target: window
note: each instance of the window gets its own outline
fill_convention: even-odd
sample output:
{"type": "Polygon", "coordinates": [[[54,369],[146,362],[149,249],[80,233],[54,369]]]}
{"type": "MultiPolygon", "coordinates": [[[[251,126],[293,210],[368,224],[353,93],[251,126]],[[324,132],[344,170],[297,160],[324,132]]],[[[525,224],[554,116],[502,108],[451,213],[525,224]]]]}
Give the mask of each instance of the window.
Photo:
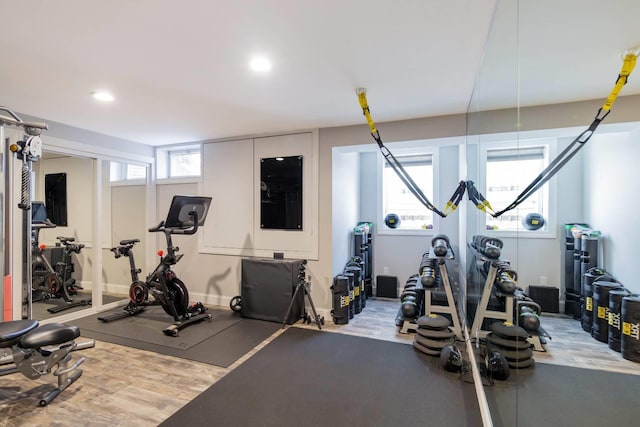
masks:
{"type": "MultiPolygon", "coordinates": [[[[433,212],[429,210],[418,200],[397,175],[391,166],[385,161],[383,166],[382,183],[383,194],[382,201],[382,217],[384,218],[391,213],[397,214],[400,220],[397,230],[425,230],[433,228],[433,212]]],[[[434,187],[433,182],[433,154],[421,154],[419,155],[395,155],[396,158],[429,200],[433,202],[434,187]]]]}
{"type": "MultiPolygon", "coordinates": [[[[504,208],[514,201],[517,197],[542,171],[548,163],[548,145],[538,145],[540,146],[512,147],[486,149],[486,179],[484,196],[496,211],[504,208]]],[[[542,231],[548,230],[549,206],[549,183],[547,183],[523,202],[516,208],[496,218],[486,214],[486,229],[496,231],[523,231],[522,220],[528,213],[540,213],[547,221],[542,231]]]]}
{"type": "Polygon", "coordinates": [[[199,145],[197,146],[185,146],[157,149],[157,174],[159,179],[193,177],[201,176],[201,149],[199,145]]]}
{"type": "Polygon", "coordinates": [[[146,167],[139,165],[116,162],[110,161],[110,181],[113,182],[123,181],[146,180],[146,167]]]}

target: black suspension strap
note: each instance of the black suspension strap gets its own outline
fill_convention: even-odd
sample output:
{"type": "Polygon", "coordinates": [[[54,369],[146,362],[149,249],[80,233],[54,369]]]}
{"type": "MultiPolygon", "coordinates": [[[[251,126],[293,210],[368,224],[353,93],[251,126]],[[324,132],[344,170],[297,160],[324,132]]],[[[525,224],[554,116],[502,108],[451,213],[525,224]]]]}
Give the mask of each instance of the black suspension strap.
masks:
{"type": "Polygon", "coordinates": [[[357,89],[357,95],[365,117],[371,130],[371,135],[377,143],[381,153],[387,162],[401,180],[415,197],[428,209],[444,218],[446,215],[433,205],[420,188],[406,171],[402,165],[384,144],[377,129],[371,117],[370,112],[366,98],[366,89],[357,89]]]}
{"type": "Polygon", "coordinates": [[[572,158],[582,149],[592,136],[600,124],[608,115],[621,89],[627,82],[629,76],[635,66],[637,55],[637,51],[625,54],[622,68],[611,93],[603,105],[598,111],[590,126],[579,135],[530,183],[516,198],[513,202],[504,209],[492,214],[493,217],[498,217],[506,212],[515,208],[538,190],[561,169],[572,158]]]}
{"type": "Polygon", "coordinates": [[[613,89],[607,99],[597,113],[590,126],[574,139],[516,198],[512,203],[502,210],[495,212],[488,201],[477,189],[472,181],[461,181],[446,205],[444,212],[437,209],[429,200],[396,158],[384,144],[372,119],[366,97],[366,90],[361,88],[356,90],[361,108],[369,126],[373,137],[385,159],[413,195],[427,208],[443,218],[455,211],[466,191],[469,199],[478,209],[495,217],[499,216],[515,208],[542,187],[578,153],[590,139],[600,124],[608,115],[621,89],[628,82],[628,77],[634,69],[637,57],[640,52],[640,49],[625,51],[623,65],[613,89]]]}
{"type": "Polygon", "coordinates": [[[493,209],[488,201],[477,189],[473,181],[469,180],[466,183],[468,198],[478,209],[486,213],[493,214],[493,209]]]}

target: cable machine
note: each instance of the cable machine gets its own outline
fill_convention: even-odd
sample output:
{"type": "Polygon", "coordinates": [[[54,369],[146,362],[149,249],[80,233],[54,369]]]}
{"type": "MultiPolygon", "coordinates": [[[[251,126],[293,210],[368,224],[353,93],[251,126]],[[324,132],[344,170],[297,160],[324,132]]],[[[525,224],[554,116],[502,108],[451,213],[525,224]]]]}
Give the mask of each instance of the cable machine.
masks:
{"type": "MultiPolygon", "coordinates": [[[[5,107],[0,107],[0,138],[2,142],[3,152],[10,151],[16,154],[16,158],[21,161],[21,189],[19,207],[22,211],[22,267],[21,284],[22,296],[25,297],[22,307],[21,317],[25,319],[32,319],[32,305],[31,284],[32,280],[31,267],[32,256],[31,251],[31,236],[32,232],[31,219],[31,196],[33,163],[39,160],[42,154],[42,141],[40,137],[42,131],[48,129],[47,124],[23,121],[16,113],[5,107]],[[5,143],[4,126],[12,126],[20,128],[23,132],[23,138],[12,144],[5,143]]],[[[3,227],[0,233],[4,233],[5,229],[4,224],[9,215],[10,204],[6,203],[12,193],[11,180],[6,181],[6,171],[2,177],[3,182],[1,198],[5,209],[1,214],[3,227]]],[[[9,277],[5,281],[10,283],[12,275],[11,254],[11,239],[3,239],[5,242],[2,266],[3,277],[9,277]]],[[[3,171],[11,170],[8,166],[7,156],[3,155],[3,171]]],[[[4,308],[10,306],[3,295],[2,303],[4,308]]]]}

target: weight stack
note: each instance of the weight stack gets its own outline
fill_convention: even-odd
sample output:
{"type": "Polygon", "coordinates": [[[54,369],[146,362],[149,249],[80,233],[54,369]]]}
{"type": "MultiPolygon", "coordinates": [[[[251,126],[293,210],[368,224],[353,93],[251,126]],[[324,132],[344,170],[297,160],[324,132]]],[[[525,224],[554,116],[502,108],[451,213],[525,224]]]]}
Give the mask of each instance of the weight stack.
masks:
{"type": "Polygon", "coordinates": [[[574,223],[565,224],[565,249],[564,262],[565,266],[564,271],[565,314],[575,317],[580,310],[581,274],[581,257],[582,242],[581,238],[582,234],[582,230],[587,228],[588,224],[574,223]]]}
{"type": "Polygon", "coordinates": [[[349,323],[349,279],[345,276],[339,275],[334,277],[332,286],[330,288],[332,292],[332,308],[331,313],[334,323],[340,325],[349,323]]]}
{"type": "Polygon", "coordinates": [[[565,224],[565,240],[564,263],[564,278],[565,290],[567,291],[573,288],[574,254],[574,242],[575,240],[571,231],[573,224],[565,224]]]}
{"type": "Polygon", "coordinates": [[[640,296],[628,296],[623,298],[621,309],[622,327],[621,354],[622,353],[622,358],[636,362],[640,362],[640,296]]]}

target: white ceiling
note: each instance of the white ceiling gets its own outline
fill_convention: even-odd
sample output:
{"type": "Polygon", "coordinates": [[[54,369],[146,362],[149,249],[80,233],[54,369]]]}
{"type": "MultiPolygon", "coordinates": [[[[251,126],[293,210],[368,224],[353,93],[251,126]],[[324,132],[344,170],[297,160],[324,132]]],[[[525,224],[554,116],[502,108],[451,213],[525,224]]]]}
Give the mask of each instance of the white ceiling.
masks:
{"type": "MultiPolygon", "coordinates": [[[[620,53],[640,43],[637,19],[640,14],[640,0],[501,0],[492,25],[496,0],[155,0],[0,0],[0,104],[22,113],[147,144],[156,145],[256,134],[365,123],[354,90],[365,86],[375,122],[466,112],[470,105],[485,109],[607,98],[622,63],[620,53]],[[269,55],[274,65],[269,74],[255,75],[246,65],[253,54],[269,55]],[[97,89],[109,89],[117,98],[112,104],[97,104],[89,95],[97,89]]],[[[640,94],[640,79],[633,76],[621,95],[640,94]]]]}

